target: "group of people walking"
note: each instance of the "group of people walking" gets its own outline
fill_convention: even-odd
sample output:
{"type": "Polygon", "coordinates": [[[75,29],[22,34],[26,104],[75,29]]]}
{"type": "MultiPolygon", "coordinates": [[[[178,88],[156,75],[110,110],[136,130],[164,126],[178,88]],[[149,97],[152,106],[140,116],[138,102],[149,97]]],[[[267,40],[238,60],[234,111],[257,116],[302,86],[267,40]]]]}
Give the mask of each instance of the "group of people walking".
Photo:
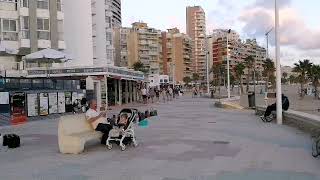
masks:
{"type": "Polygon", "coordinates": [[[145,86],[141,88],[141,92],[143,103],[145,104],[159,102],[166,102],[171,101],[175,98],[177,98],[183,94],[182,90],[178,87],[165,86],[158,88],[160,87],[150,87],[148,88],[145,86]]]}

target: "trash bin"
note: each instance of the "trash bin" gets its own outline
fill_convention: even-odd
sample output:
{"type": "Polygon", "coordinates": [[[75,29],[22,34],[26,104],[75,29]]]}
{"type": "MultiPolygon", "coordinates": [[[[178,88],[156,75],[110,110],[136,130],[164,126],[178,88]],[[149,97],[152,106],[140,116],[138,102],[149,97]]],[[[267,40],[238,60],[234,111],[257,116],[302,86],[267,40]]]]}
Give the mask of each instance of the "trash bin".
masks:
{"type": "Polygon", "coordinates": [[[251,108],[255,107],[255,93],[253,92],[249,92],[248,95],[248,100],[250,109],[251,108]]]}

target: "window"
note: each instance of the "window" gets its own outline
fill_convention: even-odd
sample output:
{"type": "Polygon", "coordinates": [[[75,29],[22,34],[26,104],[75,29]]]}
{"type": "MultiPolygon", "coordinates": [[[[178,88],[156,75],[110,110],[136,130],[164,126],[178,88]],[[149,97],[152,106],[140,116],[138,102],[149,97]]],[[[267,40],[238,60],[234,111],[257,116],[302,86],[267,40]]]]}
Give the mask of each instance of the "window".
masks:
{"type": "Polygon", "coordinates": [[[29,18],[28,16],[25,16],[21,17],[21,38],[24,39],[30,39],[29,32],[29,18]]]}
{"type": "Polygon", "coordinates": [[[27,89],[31,89],[32,87],[32,83],[31,79],[20,79],[20,88],[26,90],[27,89]]]}
{"type": "Polygon", "coordinates": [[[48,1],[50,0],[37,0],[37,8],[42,9],[49,9],[49,2],[48,1]]]}
{"type": "Polygon", "coordinates": [[[33,79],[32,81],[32,85],[33,89],[43,89],[43,79],[33,79]]]}
{"type": "Polygon", "coordinates": [[[2,36],[2,40],[11,41],[17,41],[18,37],[17,28],[17,20],[7,19],[0,19],[0,32],[2,36]]]}
{"type": "Polygon", "coordinates": [[[28,8],[29,6],[29,0],[21,0],[21,7],[25,7],[28,8]]]}
{"type": "Polygon", "coordinates": [[[58,11],[62,11],[62,7],[61,0],[57,0],[57,9],[58,11]]]}
{"type": "Polygon", "coordinates": [[[3,19],[3,31],[12,32],[16,32],[16,20],[3,19]]]}
{"type": "Polygon", "coordinates": [[[46,40],[50,40],[50,24],[49,19],[38,18],[37,21],[37,27],[38,35],[38,39],[46,40]]]}
{"type": "Polygon", "coordinates": [[[64,39],[63,35],[64,37],[63,25],[63,21],[62,20],[58,20],[58,30],[59,38],[58,36],[59,39],[57,40],[63,41],[64,39]]]}

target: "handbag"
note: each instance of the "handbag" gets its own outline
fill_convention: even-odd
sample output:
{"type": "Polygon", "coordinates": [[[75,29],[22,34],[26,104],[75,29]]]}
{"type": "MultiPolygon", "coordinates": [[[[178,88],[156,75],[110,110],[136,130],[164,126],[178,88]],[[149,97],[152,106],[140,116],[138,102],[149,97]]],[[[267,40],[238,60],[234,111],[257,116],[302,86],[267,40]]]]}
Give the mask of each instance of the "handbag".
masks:
{"type": "Polygon", "coordinates": [[[11,149],[15,148],[20,147],[20,137],[18,135],[14,134],[6,134],[8,135],[4,135],[3,138],[3,146],[9,146],[7,147],[11,149]]]}

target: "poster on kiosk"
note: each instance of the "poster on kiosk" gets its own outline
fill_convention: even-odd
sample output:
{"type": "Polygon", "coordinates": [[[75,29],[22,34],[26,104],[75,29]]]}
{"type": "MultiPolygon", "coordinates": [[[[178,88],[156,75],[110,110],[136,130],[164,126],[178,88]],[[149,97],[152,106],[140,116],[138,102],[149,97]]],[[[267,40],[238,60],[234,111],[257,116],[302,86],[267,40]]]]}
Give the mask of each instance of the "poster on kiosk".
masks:
{"type": "Polygon", "coordinates": [[[21,92],[16,92],[12,94],[11,93],[11,98],[10,102],[11,106],[11,124],[14,124],[12,125],[23,123],[27,121],[26,113],[25,109],[25,105],[26,99],[25,93],[21,92]]]}
{"type": "Polygon", "coordinates": [[[63,92],[59,92],[58,95],[58,113],[65,113],[66,112],[65,109],[65,93],[63,92]]]}
{"type": "Polygon", "coordinates": [[[58,97],[57,93],[49,93],[49,114],[54,114],[58,113],[58,97]]]}
{"type": "Polygon", "coordinates": [[[27,94],[27,98],[28,116],[31,117],[38,116],[39,109],[38,102],[38,94],[27,94]]]}
{"type": "Polygon", "coordinates": [[[40,114],[41,116],[45,116],[49,114],[49,110],[48,99],[48,93],[40,93],[40,114]]]}

